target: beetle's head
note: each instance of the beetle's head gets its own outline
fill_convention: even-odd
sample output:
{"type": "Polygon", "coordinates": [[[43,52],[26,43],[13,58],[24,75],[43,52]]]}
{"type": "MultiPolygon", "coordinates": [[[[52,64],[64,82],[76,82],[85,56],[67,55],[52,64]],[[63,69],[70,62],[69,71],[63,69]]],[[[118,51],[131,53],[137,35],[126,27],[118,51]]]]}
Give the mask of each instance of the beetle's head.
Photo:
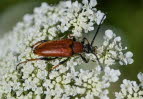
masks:
{"type": "Polygon", "coordinates": [[[89,53],[94,53],[95,51],[95,47],[94,47],[89,44],[85,44],[84,47],[84,52],[89,53]]]}

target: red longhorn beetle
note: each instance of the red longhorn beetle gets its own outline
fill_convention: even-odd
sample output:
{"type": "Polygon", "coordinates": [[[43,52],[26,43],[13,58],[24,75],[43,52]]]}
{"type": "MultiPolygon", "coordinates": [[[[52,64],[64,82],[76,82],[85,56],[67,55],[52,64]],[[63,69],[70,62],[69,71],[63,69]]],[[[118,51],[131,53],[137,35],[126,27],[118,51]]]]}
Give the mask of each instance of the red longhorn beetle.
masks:
{"type": "Polygon", "coordinates": [[[82,42],[79,42],[74,39],[76,38],[70,39],[65,39],[53,41],[49,41],[45,40],[40,41],[33,45],[33,53],[39,56],[42,56],[42,58],[28,59],[25,61],[18,64],[17,66],[23,63],[27,63],[28,61],[45,60],[50,61],[48,60],[53,60],[59,57],[66,57],[68,58],[62,61],[57,65],[52,67],[51,70],[66,62],[69,58],[70,57],[74,55],[74,54],[78,54],[82,58],[85,63],[88,63],[88,61],[83,57],[81,53],[85,52],[87,53],[91,53],[95,55],[100,66],[102,67],[97,56],[95,52],[95,47],[93,47],[93,45],[95,38],[96,37],[99,30],[102,22],[105,16],[106,15],[104,15],[100,22],[100,23],[97,28],[97,30],[94,36],[92,41],[91,42],[90,44],[88,40],[86,39],[88,38],[83,38],[82,42]],[[49,57],[56,57],[54,58],[47,58],[49,57]],[[87,44],[85,44],[85,41],[87,41],[87,44]]]}

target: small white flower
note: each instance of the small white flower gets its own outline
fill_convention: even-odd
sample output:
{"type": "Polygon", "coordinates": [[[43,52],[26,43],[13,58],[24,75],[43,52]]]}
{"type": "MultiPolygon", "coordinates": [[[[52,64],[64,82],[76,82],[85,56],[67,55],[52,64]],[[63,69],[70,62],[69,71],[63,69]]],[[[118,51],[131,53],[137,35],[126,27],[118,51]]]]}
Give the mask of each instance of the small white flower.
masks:
{"type": "Polygon", "coordinates": [[[36,98],[34,99],[41,99],[40,95],[36,95],[36,98]]]}
{"type": "Polygon", "coordinates": [[[90,5],[91,7],[95,7],[97,5],[97,1],[95,0],[90,0],[90,5]]]}
{"type": "Polygon", "coordinates": [[[139,80],[141,83],[142,88],[143,86],[143,73],[139,72],[141,73],[137,73],[139,74],[137,76],[139,80]]]}
{"type": "Polygon", "coordinates": [[[102,78],[106,80],[104,81],[108,80],[106,81],[110,80],[112,82],[116,82],[119,78],[120,73],[121,74],[119,70],[115,70],[111,69],[108,67],[106,67],[105,70],[105,76],[102,78]]]}
{"type": "Polygon", "coordinates": [[[128,52],[123,55],[124,54],[120,52],[120,54],[119,58],[121,59],[120,63],[121,65],[126,64],[124,65],[131,64],[135,61],[132,59],[133,54],[131,53],[133,52],[128,51],[130,52],[128,52]]]}
{"type": "Polygon", "coordinates": [[[84,5],[88,5],[88,0],[82,0],[82,2],[84,5]]]}
{"type": "MultiPolygon", "coordinates": [[[[100,11],[97,11],[96,17],[96,21],[98,25],[99,25],[102,19],[105,14],[100,11]]],[[[106,18],[105,16],[104,20],[106,18]]]]}
{"type": "Polygon", "coordinates": [[[72,7],[72,5],[71,1],[66,1],[66,6],[70,8],[72,7]]]}
{"type": "Polygon", "coordinates": [[[116,42],[120,42],[121,41],[121,37],[117,36],[119,37],[117,37],[113,40],[116,42]]]}
{"type": "Polygon", "coordinates": [[[127,52],[125,56],[126,56],[128,63],[131,64],[133,63],[133,58],[132,60],[133,54],[133,53],[129,51],[130,52],[127,52]]]}
{"type": "Polygon", "coordinates": [[[112,39],[113,38],[113,34],[112,30],[107,30],[106,29],[105,34],[108,39],[112,39]]]}

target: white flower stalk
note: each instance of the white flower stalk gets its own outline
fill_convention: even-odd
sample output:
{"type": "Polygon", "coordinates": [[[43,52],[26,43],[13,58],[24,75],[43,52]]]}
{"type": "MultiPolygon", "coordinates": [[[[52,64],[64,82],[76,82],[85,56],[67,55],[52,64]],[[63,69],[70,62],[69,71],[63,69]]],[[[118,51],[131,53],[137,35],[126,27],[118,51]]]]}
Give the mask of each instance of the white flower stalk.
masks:
{"type": "Polygon", "coordinates": [[[120,88],[121,86],[121,90],[122,91],[118,92],[115,93],[116,99],[143,99],[143,73],[139,73],[138,76],[138,78],[140,82],[139,85],[136,81],[132,81],[125,79],[123,80],[123,84],[121,84],[120,88]]]}
{"type": "Polygon", "coordinates": [[[100,62],[104,69],[102,71],[96,57],[92,54],[88,54],[84,53],[85,57],[90,61],[94,61],[96,64],[92,70],[84,70],[81,68],[80,70],[76,70],[77,66],[84,63],[79,56],[71,56],[69,60],[55,69],[51,71],[49,71],[51,67],[56,65],[66,58],[59,58],[52,61],[41,61],[43,60],[29,62],[19,65],[16,70],[16,66],[19,62],[24,61],[27,59],[39,58],[39,56],[35,55],[31,46],[39,41],[44,40],[57,40],[61,39],[68,38],[68,35],[73,35],[80,42],[83,37],[82,34],[94,30],[94,25],[97,24],[98,26],[101,20],[104,15],[105,14],[95,8],[97,3],[96,0],[83,0],[82,3],[77,2],[65,1],[61,2],[57,5],[51,6],[46,3],[42,3],[41,7],[35,8],[33,14],[29,15],[29,14],[25,15],[23,21],[18,23],[11,32],[7,34],[4,38],[0,40],[0,46],[2,50],[0,52],[0,98],[3,99],[72,99],[93,99],[97,98],[104,99],[108,99],[108,89],[110,86],[111,82],[115,82],[119,79],[120,71],[110,68],[111,65],[118,63],[122,65],[132,64],[133,60],[132,58],[133,54],[130,52],[126,52],[126,48],[122,48],[121,37],[116,36],[111,30],[106,30],[103,43],[97,49],[96,47],[96,52],[100,62]]]}

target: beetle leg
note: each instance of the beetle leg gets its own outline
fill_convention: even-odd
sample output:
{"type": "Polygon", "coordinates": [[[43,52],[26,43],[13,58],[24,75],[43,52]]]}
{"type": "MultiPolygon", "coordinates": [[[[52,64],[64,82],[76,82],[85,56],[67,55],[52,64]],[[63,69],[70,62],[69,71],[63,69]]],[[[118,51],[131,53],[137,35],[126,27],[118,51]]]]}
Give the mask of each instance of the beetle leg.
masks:
{"type": "Polygon", "coordinates": [[[43,40],[39,41],[30,47],[32,48],[36,47],[36,46],[41,44],[42,43],[49,41],[47,40],[43,40]]]}
{"type": "Polygon", "coordinates": [[[101,63],[100,62],[98,57],[96,53],[92,53],[95,55],[99,65],[100,65],[102,72],[104,69],[101,63]]]}
{"type": "Polygon", "coordinates": [[[89,45],[90,45],[90,44],[87,38],[84,37],[81,43],[84,44],[85,43],[85,39],[89,45]]]}
{"type": "Polygon", "coordinates": [[[57,57],[53,58],[49,58],[44,57],[40,58],[30,59],[25,60],[27,61],[20,62],[16,67],[16,71],[17,69],[17,67],[21,64],[26,63],[30,61],[31,61],[44,60],[48,61],[52,60],[57,59],[57,57]]]}
{"type": "Polygon", "coordinates": [[[58,67],[63,64],[69,60],[69,58],[66,59],[62,61],[57,65],[52,67],[50,70],[52,70],[58,67]]]}
{"type": "Polygon", "coordinates": [[[76,41],[76,39],[73,35],[73,39],[72,37],[73,41],[76,41]]]}
{"type": "Polygon", "coordinates": [[[76,40],[75,36],[73,36],[70,34],[69,33],[68,38],[69,38],[71,39],[71,37],[73,41],[77,41],[76,40]]]}
{"type": "Polygon", "coordinates": [[[88,63],[88,60],[80,54],[79,54],[82,59],[85,63],[88,63]]]}

